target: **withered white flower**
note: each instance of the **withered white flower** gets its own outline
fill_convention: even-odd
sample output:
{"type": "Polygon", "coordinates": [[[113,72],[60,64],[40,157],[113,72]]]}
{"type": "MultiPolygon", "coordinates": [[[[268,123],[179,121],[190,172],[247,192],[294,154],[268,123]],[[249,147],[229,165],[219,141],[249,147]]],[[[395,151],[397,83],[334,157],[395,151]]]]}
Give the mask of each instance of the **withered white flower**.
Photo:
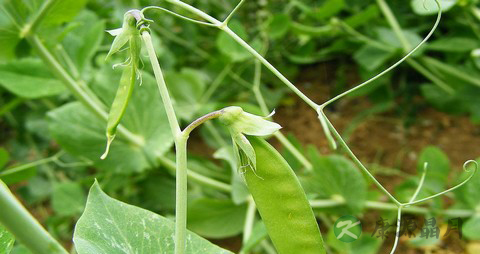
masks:
{"type": "MultiPolygon", "coordinates": [[[[133,11],[125,12],[123,23],[121,28],[110,30],[106,30],[110,35],[115,36],[114,40],[108,53],[106,58],[108,59],[110,56],[114,54],[120,50],[131,40],[140,40],[140,34],[136,27],[137,22],[134,16],[132,15],[133,11]]],[[[138,49],[130,49],[135,51],[138,49]]]]}
{"type": "Polygon", "coordinates": [[[223,109],[223,114],[219,117],[220,121],[226,125],[232,137],[234,153],[236,158],[239,169],[241,170],[247,167],[251,167],[255,172],[256,164],[256,157],[254,149],[245,135],[258,136],[267,136],[272,134],[282,128],[279,124],[267,120],[274,112],[270,116],[262,117],[245,112],[241,107],[233,106],[223,109]]]}

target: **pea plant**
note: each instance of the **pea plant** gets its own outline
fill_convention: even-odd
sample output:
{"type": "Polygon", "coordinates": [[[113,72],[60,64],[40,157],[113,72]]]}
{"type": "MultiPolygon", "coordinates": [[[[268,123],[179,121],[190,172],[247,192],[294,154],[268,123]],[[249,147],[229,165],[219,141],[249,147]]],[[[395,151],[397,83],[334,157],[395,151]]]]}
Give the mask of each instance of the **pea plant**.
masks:
{"type": "MultiPolygon", "coordinates": [[[[337,195],[338,190],[331,193],[331,201],[311,200],[309,190],[314,184],[326,189],[344,177],[356,181],[353,186],[361,185],[364,179],[355,166],[390,200],[389,209],[397,212],[397,230],[391,253],[398,247],[402,211],[415,211],[413,205],[428,201],[462,187],[473,178],[477,170],[477,161],[469,160],[462,166],[467,173],[459,183],[445,190],[429,189],[428,195],[420,195],[427,179],[427,172],[433,169],[427,161],[422,164],[420,178],[414,192],[406,202],[402,202],[385,188],[356,156],[325,113],[325,107],[370,84],[408,59],[432,36],[440,21],[442,12],[440,2],[436,0],[437,18],[432,28],[422,41],[397,62],[377,75],[321,104],[316,103],[301,91],[264,57],[266,47],[257,50],[228,26],[246,0],[241,0],[222,22],[190,4],[177,0],[166,0],[174,7],[186,12],[188,16],[167,8],[155,6],[125,12],[121,28],[107,31],[115,38],[105,58],[109,59],[119,55],[127,55],[124,61],[113,66],[122,70],[116,93],[109,79],[104,77],[97,90],[108,94],[107,98],[99,98],[81,82],[75,71],[65,69],[42,41],[35,33],[42,21],[58,7],[57,1],[49,0],[44,3],[32,21],[23,27],[22,35],[87,110],[80,110],[77,102],[49,115],[60,126],[61,120],[73,118],[92,119],[95,134],[106,123],[106,146],[103,155],[97,154],[98,140],[104,140],[105,136],[87,140],[78,139],[73,146],[84,142],[88,145],[95,144],[91,157],[100,158],[96,162],[107,166],[112,157],[128,156],[133,159],[123,167],[127,169],[160,163],[170,168],[175,180],[174,221],[139,207],[127,204],[106,195],[96,179],[90,189],[84,212],[76,224],[73,240],[76,253],[232,253],[202,238],[208,235],[187,230],[187,223],[192,216],[203,216],[199,212],[190,214],[188,199],[191,195],[188,191],[189,180],[232,195],[232,199],[240,204],[246,203],[241,253],[249,253],[268,235],[274,247],[263,241],[265,250],[270,253],[326,253],[331,242],[329,235],[325,244],[313,209],[346,205],[350,212],[360,209],[354,198],[348,199],[337,195]],[[241,107],[229,105],[211,110],[199,109],[194,105],[186,105],[198,118],[182,128],[185,112],[179,108],[159,61],[151,29],[155,26],[155,19],[148,19],[148,14],[159,11],[195,24],[219,30],[253,56],[255,69],[252,89],[262,114],[250,114],[241,107]],[[335,156],[325,159],[312,151],[312,162],[288,139],[281,132],[281,126],[272,121],[270,111],[260,90],[262,66],[266,68],[288,88],[316,112],[331,149],[344,151],[354,164],[335,156]],[[191,133],[202,125],[211,131],[212,139],[225,143],[213,124],[214,119],[219,120],[228,131],[232,143],[218,150],[213,156],[233,163],[232,185],[242,186],[235,191],[232,186],[191,170],[191,160],[187,158],[187,144],[191,133]],[[305,167],[305,174],[299,178],[286,159],[264,139],[273,136],[305,167]],[[172,141],[175,148],[175,161],[161,155],[168,147],[172,141]],[[261,218],[262,224],[254,223],[257,209],[261,218]],[[142,69],[152,67],[154,78],[142,69]],[[333,169],[327,165],[332,161],[339,161],[333,169]],[[160,123],[152,119],[160,116],[166,121],[160,123]],[[158,92],[152,91],[151,83],[156,83],[158,92]],[[148,54],[148,59],[142,59],[143,50],[148,54]],[[156,108],[146,107],[152,100],[156,108]],[[105,105],[111,105],[108,114],[105,105]],[[149,125],[139,127],[144,121],[149,125]]],[[[40,225],[15,197],[2,181],[0,187],[0,202],[2,209],[0,216],[0,246],[9,252],[15,238],[33,253],[69,253],[66,249],[40,225]]],[[[402,33],[387,4],[382,0],[380,4],[392,26],[402,33]]],[[[206,102],[216,91],[221,81],[214,80],[201,99],[206,102]]],[[[20,168],[3,171],[0,176],[16,173],[20,168]]],[[[231,67],[227,66],[218,77],[226,76],[231,67]]],[[[51,161],[61,163],[57,154],[51,161]]],[[[374,203],[373,208],[383,207],[374,203]]]]}

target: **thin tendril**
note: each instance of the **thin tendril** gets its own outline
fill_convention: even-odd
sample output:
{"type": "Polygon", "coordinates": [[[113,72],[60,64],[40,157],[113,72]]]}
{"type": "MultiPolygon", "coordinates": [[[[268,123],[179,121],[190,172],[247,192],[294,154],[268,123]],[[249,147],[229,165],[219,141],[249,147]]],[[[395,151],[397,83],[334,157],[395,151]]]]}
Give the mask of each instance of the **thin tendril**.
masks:
{"type": "Polygon", "coordinates": [[[215,27],[219,25],[193,19],[179,14],[162,7],[154,6],[150,6],[142,9],[141,12],[142,14],[146,11],[151,9],[164,11],[170,14],[178,17],[185,20],[195,23],[203,25],[215,27]]]}
{"type": "Polygon", "coordinates": [[[475,165],[474,170],[470,176],[465,180],[459,184],[446,190],[436,194],[430,196],[426,198],[421,199],[416,201],[403,204],[402,205],[404,206],[411,205],[423,202],[436,197],[452,191],[464,185],[465,184],[474,176],[478,169],[478,164],[476,161],[472,160],[469,160],[464,163],[463,167],[466,172],[469,172],[468,167],[467,169],[468,164],[472,163],[475,165]]]}
{"type": "Polygon", "coordinates": [[[227,17],[223,22],[223,25],[227,25],[230,20],[236,12],[243,4],[245,1],[246,0],[241,0],[236,6],[230,13],[227,17]]]}
{"type": "Polygon", "coordinates": [[[436,29],[440,21],[442,15],[442,11],[440,3],[436,0],[435,1],[439,9],[438,11],[436,20],[432,28],[425,38],[414,48],[402,58],[394,64],[380,73],[366,81],[358,85],[353,88],[338,95],[319,106],[321,108],[323,108],[335,101],[356,90],[374,81],[390,71],[399,65],[403,62],[419,49],[432,35],[436,29]]]}
{"type": "Polygon", "coordinates": [[[424,182],[428,168],[428,162],[425,162],[423,168],[423,172],[418,186],[415,192],[411,198],[409,202],[414,202],[420,192],[421,189],[424,183],[424,182]]]}

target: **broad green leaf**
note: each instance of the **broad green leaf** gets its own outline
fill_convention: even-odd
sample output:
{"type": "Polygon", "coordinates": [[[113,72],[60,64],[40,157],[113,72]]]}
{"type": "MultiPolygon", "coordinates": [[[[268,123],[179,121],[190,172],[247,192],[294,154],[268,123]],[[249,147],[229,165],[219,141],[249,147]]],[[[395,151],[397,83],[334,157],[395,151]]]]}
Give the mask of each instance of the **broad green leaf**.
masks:
{"type": "MultiPolygon", "coordinates": [[[[76,225],[73,239],[77,253],[81,254],[126,253],[174,253],[174,222],[150,211],[121,202],[106,195],[101,189],[96,181],[91,188],[84,213],[79,220],[76,225]]],[[[193,233],[188,232],[186,253],[223,253],[227,254],[231,252],[220,248],[193,233]]]]}
{"type": "MultiPolygon", "coordinates": [[[[153,166],[152,159],[165,153],[173,144],[173,140],[161,99],[153,77],[144,72],[143,77],[143,85],[134,90],[131,100],[127,108],[122,124],[143,141],[145,145],[139,146],[128,142],[119,134],[113,143],[108,157],[104,160],[99,160],[105,148],[105,131],[106,121],[101,120],[78,102],[73,102],[49,112],[50,130],[54,138],[66,151],[80,158],[86,158],[93,162],[98,169],[126,173],[139,172],[153,166]]],[[[93,88],[106,105],[111,105],[120,75],[108,67],[98,73],[93,88]]]]}
{"type": "Polygon", "coordinates": [[[190,204],[189,203],[188,214],[187,227],[194,232],[202,236],[210,238],[225,238],[234,236],[239,234],[242,232],[246,213],[246,205],[235,205],[231,200],[218,200],[206,198],[197,200],[190,204]]]}
{"type": "Polygon", "coordinates": [[[10,252],[13,247],[15,240],[13,235],[11,234],[0,224],[0,254],[6,254],[10,253],[10,252]]]}
{"type": "Polygon", "coordinates": [[[352,162],[341,156],[336,155],[320,156],[317,151],[311,149],[311,159],[313,166],[313,171],[305,176],[302,183],[303,183],[308,194],[315,195],[321,198],[341,198],[345,200],[347,206],[352,213],[358,213],[362,208],[366,199],[367,193],[367,186],[364,178],[352,162]]]}
{"type": "Polygon", "coordinates": [[[0,148],[0,170],[7,164],[10,159],[9,153],[8,152],[5,148],[1,147],[0,148]]]}
{"type": "MultiPolygon", "coordinates": [[[[389,28],[386,28],[380,27],[376,29],[378,37],[382,42],[388,45],[398,49],[403,48],[403,46],[401,42],[395,34],[393,30],[389,28]]],[[[403,30],[404,35],[409,44],[409,45],[412,49],[420,43],[424,39],[416,33],[412,31],[408,30],[403,30]]],[[[413,54],[414,56],[419,55],[423,52],[424,48],[422,47],[421,47],[413,54]]]]}
{"type": "Polygon", "coordinates": [[[64,85],[58,80],[53,77],[46,66],[38,59],[27,58],[25,59],[15,60],[5,64],[0,65],[0,85],[17,96],[25,98],[37,98],[56,95],[65,91],[64,85]]]}
{"type": "Polygon", "coordinates": [[[446,154],[442,150],[437,147],[433,146],[428,146],[421,151],[417,164],[417,171],[420,176],[423,172],[424,163],[428,163],[427,176],[426,174],[425,185],[418,197],[421,198],[422,194],[426,195],[430,193],[438,193],[444,189],[447,181],[450,170],[450,162],[446,154]]]}
{"type": "Polygon", "coordinates": [[[333,16],[337,14],[341,11],[342,11],[345,6],[345,4],[344,0],[327,0],[318,8],[314,11],[315,13],[315,17],[320,20],[324,20],[333,16]]]}
{"type": "MultiPolygon", "coordinates": [[[[432,15],[437,13],[438,11],[438,7],[435,1],[436,0],[411,0],[411,5],[414,12],[419,15],[432,15]]],[[[452,8],[458,1],[459,0],[439,0],[442,10],[442,12],[445,12],[452,8]]]]}
{"type": "Polygon", "coordinates": [[[431,42],[426,45],[426,48],[433,51],[454,52],[469,52],[479,47],[480,45],[477,39],[470,38],[466,37],[442,37],[431,42]]]}
{"type": "Polygon", "coordinates": [[[345,19],[345,23],[354,28],[358,27],[362,25],[379,16],[379,10],[377,5],[375,4],[371,4],[365,9],[352,15],[345,19]]]}
{"type": "MultiPolygon", "coordinates": [[[[245,60],[249,58],[252,55],[225,32],[221,31],[218,35],[216,42],[217,47],[221,53],[229,57],[233,62],[237,62],[245,60]]],[[[242,24],[236,20],[232,20],[228,26],[239,36],[246,41],[247,34],[242,24]]]]}
{"type": "Polygon", "coordinates": [[[287,14],[276,14],[272,16],[271,16],[267,22],[267,27],[266,27],[268,35],[273,39],[279,39],[283,37],[288,31],[290,27],[291,21],[290,16],[287,14]]]}
{"type": "Polygon", "coordinates": [[[177,114],[187,121],[191,121],[194,116],[196,115],[198,110],[203,106],[200,100],[207,86],[208,78],[203,72],[188,68],[184,68],[179,72],[166,72],[165,77],[165,81],[174,100],[174,106],[176,109],[177,114]]]}
{"type": "MultiPolygon", "coordinates": [[[[476,171],[476,173],[465,185],[454,191],[455,197],[457,202],[461,204],[465,207],[474,211],[478,211],[480,207],[480,193],[478,190],[478,186],[480,186],[480,173],[476,171]]],[[[473,166],[471,163],[468,167],[469,172],[463,172],[459,178],[456,182],[458,183],[464,180],[473,173],[473,166]]],[[[476,159],[477,162],[480,166],[480,159],[476,159]]]]}
{"type": "Polygon", "coordinates": [[[74,25],[74,29],[67,34],[62,44],[63,44],[66,50],[72,59],[75,65],[81,73],[91,61],[93,56],[97,51],[104,37],[105,23],[96,16],[95,13],[85,10],[79,14],[77,18],[72,22],[74,25]]]}
{"type": "Polygon", "coordinates": [[[81,187],[79,183],[75,182],[65,182],[54,185],[52,196],[52,207],[56,214],[63,216],[73,216],[79,214],[83,211],[85,202],[86,200],[86,196],[81,187]]]}
{"type": "Polygon", "coordinates": [[[477,215],[469,219],[464,223],[462,227],[462,231],[465,236],[466,237],[471,240],[480,240],[479,230],[480,226],[480,215],[477,214],[477,215]]]}
{"type": "Polygon", "coordinates": [[[62,0],[60,1],[55,1],[55,3],[47,14],[42,22],[43,25],[59,25],[66,22],[71,21],[85,6],[88,0],[62,0]]]}
{"type": "Polygon", "coordinates": [[[390,51],[387,51],[373,47],[365,44],[362,48],[357,51],[354,55],[354,59],[358,64],[364,68],[369,71],[373,71],[379,68],[395,54],[394,50],[390,51]]]}

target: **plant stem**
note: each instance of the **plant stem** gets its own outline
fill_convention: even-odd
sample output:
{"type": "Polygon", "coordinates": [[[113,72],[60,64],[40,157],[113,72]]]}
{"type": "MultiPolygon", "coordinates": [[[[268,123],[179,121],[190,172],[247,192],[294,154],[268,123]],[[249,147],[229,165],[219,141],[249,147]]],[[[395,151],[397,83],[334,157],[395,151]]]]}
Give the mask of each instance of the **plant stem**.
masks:
{"type": "MultiPolygon", "coordinates": [[[[261,77],[261,67],[260,63],[257,59],[255,62],[255,75],[252,89],[263,114],[268,115],[269,111],[268,107],[262,94],[260,89],[261,77]]],[[[285,148],[294,155],[295,158],[308,170],[312,170],[313,168],[312,164],[306,159],[300,151],[279,131],[278,131],[273,134],[285,148]]]]}
{"type": "Polygon", "coordinates": [[[54,156],[42,159],[28,163],[18,166],[6,169],[6,170],[0,172],[0,178],[3,178],[8,176],[36,166],[52,162],[57,158],[55,154],[54,156]]]}
{"type": "Polygon", "coordinates": [[[20,37],[24,38],[26,37],[30,34],[34,33],[41,22],[45,16],[54,5],[55,3],[56,5],[57,0],[46,0],[34,17],[30,23],[25,24],[21,31],[20,37]]]}
{"type": "Polygon", "coordinates": [[[175,221],[175,254],[181,254],[185,253],[186,245],[186,233],[187,211],[187,154],[187,144],[188,136],[183,136],[176,139],[176,168],[177,166],[176,175],[176,198],[175,221]]]}
{"type": "Polygon", "coordinates": [[[255,203],[251,195],[248,199],[246,216],[244,226],[242,243],[245,244],[249,239],[252,233],[253,226],[255,221],[256,207],[255,203]]]}
{"type": "MultiPolygon", "coordinates": [[[[199,183],[227,193],[229,193],[232,191],[232,187],[230,185],[205,176],[198,173],[187,168],[187,175],[191,180],[199,183]]],[[[175,162],[163,156],[162,156],[158,158],[158,159],[162,165],[163,165],[176,174],[176,169],[175,162]]]]}
{"type": "MultiPolygon", "coordinates": [[[[347,203],[344,201],[329,199],[323,200],[311,200],[309,201],[312,207],[317,209],[337,207],[339,206],[343,206],[347,203]]],[[[388,211],[398,211],[398,206],[393,203],[388,203],[376,201],[365,201],[365,208],[370,209],[388,211]]],[[[449,209],[439,212],[445,216],[452,217],[470,217],[474,215],[475,211],[471,210],[455,209],[449,209]]],[[[430,213],[431,211],[430,209],[423,207],[406,207],[402,209],[405,213],[417,214],[421,214],[425,215],[430,213]]]]}
{"type": "Polygon", "coordinates": [[[155,51],[148,28],[141,33],[141,35],[143,40],[153,69],[157,84],[167,116],[171,131],[174,138],[176,151],[176,198],[175,221],[175,254],[181,254],[185,253],[186,247],[186,230],[187,208],[187,148],[188,134],[184,135],[180,128],[166,84],[155,51]]]}
{"type": "Polygon", "coordinates": [[[380,9],[386,18],[388,22],[392,28],[395,34],[400,41],[402,45],[405,52],[405,53],[409,52],[411,48],[411,44],[410,43],[404,34],[397,20],[388,5],[384,0],[377,0],[377,4],[379,5],[380,9]]]}
{"type": "Polygon", "coordinates": [[[173,106],[163,75],[160,65],[157,58],[150,34],[148,31],[142,31],[142,37],[144,42],[152,65],[153,70],[157,83],[158,88],[166,111],[171,130],[175,139],[179,137],[181,131],[173,106]]]}
{"type": "Polygon", "coordinates": [[[261,55],[257,52],[247,43],[242,39],[234,32],[229,28],[225,26],[219,28],[228,34],[228,35],[248,51],[257,59],[278,78],[298,96],[313,109],[317,109],[318,105],[309,98],[294,85],[270,63],[261,55]]]}
{"type": "Polygon", "coordinates": [[[15,197],[5,184],[0,180],[0,206],[2,210],[0,214],[0,223],[10,232],[24,245],[33,253],[44,254],[68,253],[35,219],[22,205],[15,197]]]}

